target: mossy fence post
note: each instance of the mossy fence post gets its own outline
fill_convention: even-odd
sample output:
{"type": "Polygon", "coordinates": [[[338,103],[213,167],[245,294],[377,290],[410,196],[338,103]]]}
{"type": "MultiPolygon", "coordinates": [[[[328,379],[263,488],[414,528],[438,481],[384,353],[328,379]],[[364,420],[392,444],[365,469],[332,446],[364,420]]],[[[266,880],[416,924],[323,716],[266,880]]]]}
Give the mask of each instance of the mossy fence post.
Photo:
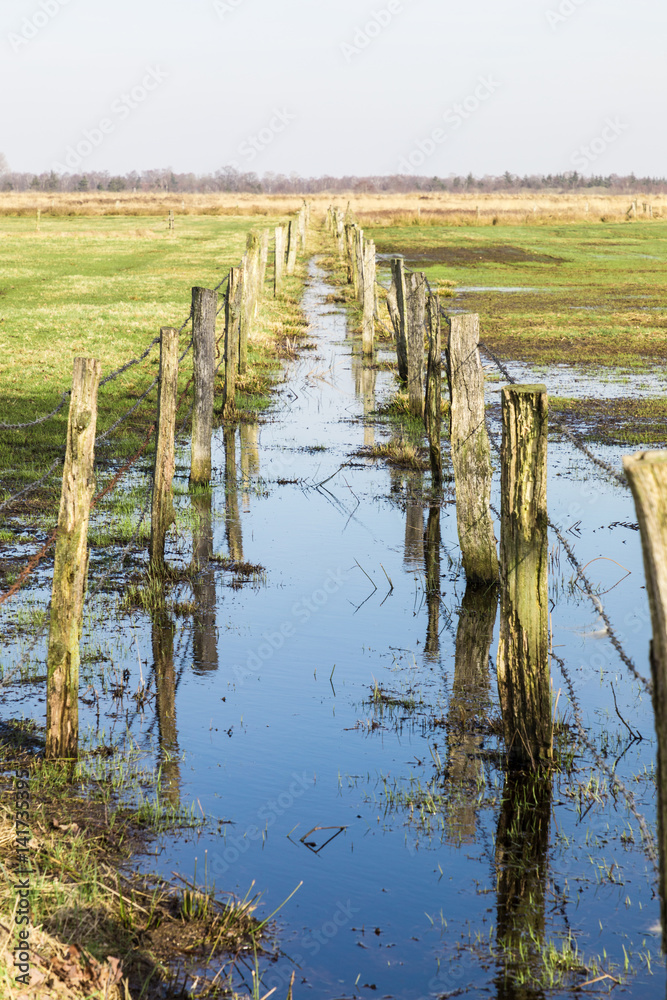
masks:
{"type": "Polygon", "coordinates": [[[441,438],[442,415],[441,362],[441,325],[439,299],[437,295],[429,294],[427,302],[427,309],[429,340],[424,416],[425,427],[429,443],[429,450],[432,484],[439,488],[442,484],[442,461],[441,438]]]}
{"type": "Polygon", "coordinates": [[[97,417],[97,398],[101,368],[97,359],[75,358],[60,506],[53,576],[47,674],[46,759],[75,759],[78,755],[78,699],[81,625],[88,566],[88,546],[87,541],[90,506],[94,490],[94,451],[97,417]]]}
{"type": "Polygon", "coordinates": [[[247,240],[247,251],[242,260],[242,265],[244,277],[243,284],[243,294],[239,338],[239,359],[238,366],[239,374],[245,374],[247,369],[248,343],[252,336],[258,304],[259,254],[259,240],[256,234],[250,233],[247,240]]]}
{"type": "Polygon", "coordinates": [[[296,264],[298,247],[300,239],[300,235],[297,220],[292,219],[289,223],[288,232],[288,244],[286,272],[288,276],[294,275],[296,264]]]}
{"type": "Polygon", "coordinates": [[[450,389],[450,434],[451,456],[455,479],[457,523],[463,565],[468,582],[475,584],[495,583],[498,579],[498,561],[493,523],[490,510],[491,480],[490,446],[485,424],[484,379],[478,348],[479,334],[479,317],[473,314],[449,317],[448,350],[448,377],[450,389]]]}
{"type": "Polygon", "coordinates": [[[623,458],[624,469],[633,494],[641,536],[646,582],[652,625],[652,637],[649,653],[653,685],[652,694],[657,740],[658,833],[659,849],[661,917],[663,933],[663,950],[666,950],[667,932],[667,660],[667,451],[645,451],[623,458]]]}
{"type": "Polygon", "coordinates": [[[548,558],[547,465],[548,403],[545,385],[514,385],[503,388],[502,399],[500,590],[501,615],[497,673],[506,747],[510,761],[535,768],[539,762],[551,758],[552,748],[551,690],[548,641],[548,603],[547,564],[548,558]]]}
{"type": "Polygon", "coordinates": [[[215,331],[218,296],[217,291],[196,287],[192,291],[194,392],[194,404],[192,422],[190,484],[209,483],[211,475],[211,443],[213,424],[215,341],[215,331]]]}
{"type": "Polygon", "coordinates": [[[275,229],[274,269],[274,297],[280,297],[282,292],[285,264],[285,249],[286,233],[284,227],[280,226],[275,229]]]}
{"type": "Polygon", "coordinates": [[[261,236],[260,264],[258,280],[258,289],[259,299],[263,298],[264,294],[265,281],[269,254],[270,234],[270,230],[263,230],[261,236]]]}
{"type": "Polygon", "coordinates": [[[405,281],[406,295],[405,309],[407,352],[407,381],[410,413],[419,418],[423,418],[424,394],[424,341],[426,298],[426,279],[422,272],[408,274],[405,281]]]}
{"type": "Polygon", "coordinates": [[[362,354],[368,358],[373,356],[375,316],[375,288],[376,270],[375,245],[373,241],[369,241],[364,245],[363,272],[363,306],[362,329],[362,354]]]}
{"type": "Polygon", "coordinates": [[[175,519],[172,488],[175,465],[175,431],[178,384],[178,367],[179,334],[175,328],[163,327],[160,332],[160,369],[157,420],[157,439],[154,463],[151,519],[150,560],[152,569],[159,574],[164,573],[164,552],[166,532],[175,519]]]}
{"type": "Polygon", "coordinates": [[[392,283],[387,298],[388,307],[396,339],[397,360],[399,378],[407,385],[408,377],[408,365],[406,319],[406,292],[404,263],[402,258],[393,258],[391,262],[392,283]]]}
{"type": "Polygon", "coordinates": [[[242,267],[232,267],[230,271],[225,302],[225,378],[223,391],[222,414],[224,420],[234,419],[236,413],[235,397],[239,362],[239,349],[241,318],[243,302],[243,293],[244,273],[242,267]]]}

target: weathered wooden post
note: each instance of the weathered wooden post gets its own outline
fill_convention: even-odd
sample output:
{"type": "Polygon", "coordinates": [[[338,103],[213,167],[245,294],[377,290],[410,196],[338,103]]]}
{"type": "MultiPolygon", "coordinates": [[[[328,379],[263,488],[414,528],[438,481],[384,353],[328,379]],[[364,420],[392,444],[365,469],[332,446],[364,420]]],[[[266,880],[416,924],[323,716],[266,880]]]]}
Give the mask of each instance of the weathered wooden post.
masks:
{"type": "Polygon", "coordinates": [[[286,237],[285,228],[281,226],[275,229],[275,251],[274,256],[275,260],[274,275],[274,297],[280,297],[282,291],[285,263],[285,241],[286,237]]]}
{"type": "Polygon", "coordinates": [[[423,382],[424,366],[424,340],[426,297],[426,281],[423,272],[407,274],[405,283],[406,293],[405,311],[406,323],[407,357],[409,409],[414,416],[421,418],[423,414],[424,396],[423,382]]]}
{"type": "Polygon", "coordinates": [[[215,330],[218,296],[217,291],[196,287],[192,291],[194,392],[194,404],[192,425],[190,484],[209,482],[211,475],[211,442],[213,423],[215,340],[215,330]]]}
{"type": "Polygon", "coordinates": [[[288,241],[287,260],[286,273],[290,276],[294,274],[296,264],[298,245],[300,237],[297,220],[290,220],[288,230],[288,241]]]}
{"type": "Polygon", "coordinates": [[[624,458],[623,462],[626,475],[633,493],[641,535],[646,582],[652,625],[652,637],[649,652],[653,685],[652,694],[657,741],[658,833],[659,847],[661,918],[663,933],[663,951],[667,940],[667,451],[646,451],[624,458]]]}
{"type": "Polygon", "coordinates": [[[172,235],[174,231],[174,214],[173,210],[169,210],[169,230],[172,235]]]}
{"type": "Polygon", "coordinates": [[[345,236],[347,256],[347,283],[353,286],[353,290],[356,297],[356,284],[355,242],[354,225],[349,223],[345,225],[345,236]]]}
{"type": "Polygon", "coordinates": [[[234,419],[236,413],[235,398],[239,359],[239,344],[243,294],[244,273],[242,267],[231,267],[230,272],[225,303],[225,379],[223,391],[222,414],[224,420],[234,419]]]}
{"type": "Polygon", "coordinates": [[[158,427],[154,465],[151,521],[150,556],[151,568],[160,575],[164,572],[164,552],[166,532],[175,519],[172,485],[175,468],[175,433],[178,381],[178,358],[179,334],[175,328],[163,327],[160,332],[160,374],[157,417],[158,427]]]}
{"type": "Polygon", "coordinates": [[[264,292],[266,273],[268,263],[270,236],[270,230],[262,230],[261,238],[260,261],[260,268],[258,280],[259,288],[259,299],[263,298],[264,292]]]}
{"type": "Polygon", "coordinates": [[[363,306],[362,329],[362,354],[370,358],[373,354],[375,318],[375,282],[376,272],[375,245],[373,241],[369,241],[364,245],[363,278],[363,306]]]}
{"type": "Polygon", "coordinates": [[[345,239],[345,228],[344,217],[342,211],[336,209],[335,220],[335,233],[334,233],[337,243],[338,252],[340,257],[344,257],[346,244],[345,239]]]}
{"type": "Polygon", "coordinates": [[[388,307],[395,334],[399,377],[403,382],[408,383],[408,366],[406,320],[406,292],[404,263],[402,258],[394,258],[391,262],[392,282],[387,298],[388,307]]]}
{"type": "Polygon", "coordinates": [[[498,578],[498,562],[492,517],[490,512],[491,470],[490,447],[485,424],[484,378],[478,351],[479,331],[479,317],[473,314],[450,317],[448,339],[448,375],[451,401],[450,416],[450,438],[452,463],[455,477],[457,524],[463,564],[468,582],[478,584],[496,582],[498,578]]]}
{"type": "Polygon", "coordinates": [[[545,385],[514,385],[503,388],[502,403],[500,584],[501,617],[497,672],[506,746],[510,760],[535,768],[540,761],[552,757],[552,727],[550,673],[548,649],[548,613],[547,563],[548,557],[547,468],[548,401],[545,385]]]}
{"type": "Polygon", "coordinates": [[[250,251],[242,257],[241,267],[243,275],[241,308],[239,330],[239,347],[238,368],[239,374],[244,374],[247,370],[248,341],[251,334],[255,311],[255,283],[256,279],[255,264],[250,251]]]}
{"type": "Polygon", "coordinates": [[[364,234],[362,229],[355,225],[354,231],[355,243],[355,254],[354,258],[356,271],[355,284],[356,295],[360,304],[363,305],[364,289],[364,234]]]}
{"type": "Polygon", "coordinates": [[[94,490],[94,451],[97,415],[97,397],[101,368],[97,359],[75,358],[74,367],[53,576],[49,641],[47,659],[46,759],[75,759],[78,755],[78,698],[81,624],[88,565],[88,549],[87,540],[90,505],[94,490]]]}
{"type": "Polygon", "coordinates": [[[429,336],[429,345],[424,414],[425,426],[429,444],[430,462],[433,486],[440,487],[442,483],[442,463],[441,440],[442,409],[441,372],[441,332],[440,309],[438,296],[430,294],[427,301],[427,309],[429,336]]]}

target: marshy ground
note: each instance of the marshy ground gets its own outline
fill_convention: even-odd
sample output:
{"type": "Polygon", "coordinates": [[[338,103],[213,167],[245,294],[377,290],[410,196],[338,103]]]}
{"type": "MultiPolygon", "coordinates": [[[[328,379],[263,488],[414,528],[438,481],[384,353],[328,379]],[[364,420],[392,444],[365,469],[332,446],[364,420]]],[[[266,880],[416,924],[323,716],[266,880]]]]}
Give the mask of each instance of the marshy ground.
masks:
{"type": "MultiPolygon", "coordinates": [[[[81,692],[85,750],[75,786],[75,798],[34,766],[35,844],[55,888],[38,913],[64,942],[86,945],[100,964],[117,955],[89,934],[100,895],[120,894],[106,918],[117,922],[116,945],[155,971],[144,996],[171,970],[174,990],[235,989],[244,995],[289,994],[333,1000],[377,994],[409,1000],[444,996],[573,997],[582,989],[649,998],[665,992],[654,865],[655,751],[650,697],[617,656],[598,610],[601,602],[640,674],[648,675],[649,620],[632,498],[557,433],[549,445],[549,510],[595,587],[591,601],[557,536],[550,540],[550,592],[554,661],[555,769],[541,776],[506,772],[495,678],[496,604],[466,590],[460,565],[451,478],[437,494],[422,466],[424,433],[400,403],[390,340],[380,339],[374,365],[363,365],[344,276],[326,235],[314,232],[307,260],[281,306],[268,305],[265,351],[257,354],[262,393],[281,352],[286,365],[269,406],[254,397],[240,425],[216,430],[212,489],[189,495],[187,428],[178,442],[176,500],[179,517],[167,551],[174,575],[164,590],[150,586],[140,532],[125,559],[85,609],[81,692]],[[98,837],[124,881],[107,883],[100,867],[97,897],[78,888],[67,867],[85,829],[93,852],[98,837]],[[232,892],[242,926],[228,953],[212,949],[232,892]],[[155,894],[165,936],[159,940],[144,892],[155,894]],[[255,961],[252,934],[284,902],[260,943],[255,961]]],[[[556,413],[611,464],[645,441],[660,442],[665,277],[652,257],[664,255],[665,223],[649,222],[442,228],[435,225],[365,228],[383,255],[400,253],[448,292],[445,308],[480,312],[483,339],[516,376],[547,381],[556,413]]],[[[97,348],[111,367],[136,354],[161,326],[187,314],[190,284],[215,284],[240,254],[251,219],[184,219],[181,250],[192,255],[172,291],[166,259],[181,260],[155,222],[155,236],[109,237],[107,263],[98,227],[139,229],[135,220],[46,220],[41,226],[95,234],[69,239],[52,288],[2,314],[25,354],[7,362],[7,405],[28,413],[44,412],[67,384],[72,355],[56,357],[48,388],[21,372],[50,340],[48,322],[31,344],[30,310],[53,310],[55,339],[83,329],[76,302],[94,312],[97,348]],[[121,273],[117,258],[137,239],[125,272],[135,295],[68,282],[73,251],[80,273],[121,273]],[[103,337],[113,298],[133,311],[132,338],[117,351],[103,337]]],[[[4,687],[6,768],[13,767],[17,728],[23,755],[39,757],[44,706],[44,638],[31,645],[43,624],[50,577],[48,561],[2,613],[4,678],[19,664],[21,681],[4,687]]],[[[91,588],[132,538],[149,485],[147,460],[91,523],[91,588]]],[[[0,545],[5,584],[52,523],[56,483],[35,505],[10,511],[0,545]]],[[[5,219],[0,252],[28,244],[24,290],[49,270],[49,254],[18,230],[27,220],[5,219]]],[[[8,490],[42,468],[63,429],[43,433],[33,465],[22,465],[8,432],[2,432],[8,490]]],[[[488,362],[488,424],[497,435],[498,371],[488,362]]],[[[139,393],[154,374],[149,367],[132,371],[131,391],[139,393]]],[[[102,455],[100,480],[112,473],[102,455]]]]}

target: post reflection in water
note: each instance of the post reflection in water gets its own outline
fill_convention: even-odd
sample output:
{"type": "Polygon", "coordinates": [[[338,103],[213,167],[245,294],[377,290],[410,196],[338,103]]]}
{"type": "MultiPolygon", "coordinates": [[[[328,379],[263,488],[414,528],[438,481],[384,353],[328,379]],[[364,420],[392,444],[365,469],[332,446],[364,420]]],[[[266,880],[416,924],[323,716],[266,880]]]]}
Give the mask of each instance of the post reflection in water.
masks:
{"type": "Polygon", "coordinates": [[[424,502],[420,499],[423,476],[419,476],[419,482],[415,483],[416,495],[406,495],[406,519],[404,553],[404,564],[407,569],[415,569],[422,570],[425,562],[424,529],[424,502]]]}
{"type": "Polygon", "coordinates": [[[152,624],[152,647],[156,686],[156,703],[164,794],[172,805],[179,805],[180,797],[180,782],[179,753],[176,724],[175,699],[176,680],[174,662],[174,625],[167,615],[154,617],[152,624]]]}
{"type": "Polygon", "coordinates": [[[239,563],[243,562],[243,548],[241,520],[239,510],[236,453],[236,427],[226,425],[224,431],[226,515],[225,519],[229,558],[234,562],[239,563]]]}
{"type": "MultiPolygon", "coordinates": [[[[355,391],[358,398],[362,400],[364,417],[369,418],[374,413],[376,406],[376,392],[377,370],[363,363],[362,358],[357,354],[352,354],[352,365],[355,381],[355,391]]],[[[367,418],[364,422],[364,446],[372,446],[375,442],[374,426],[367,418]]]]}
{"type": "Polygon", "coordinates": [[[547,872],[552,790],[550,774],[509,770],[506,775],[503,801],[498,822],[496,842],[497,909],[497,941],[500,952],[506,954],[506,968],[498,982],[497,1000],[528,1000],[543,996],[540,985],[530,986],[529,968],[539,959],[536,952],[543,940],[545,928],[545,889],[547,872]]]}
{"type": "Polygon", "coordinates": [[[432,506],[429,510],[427,525],[424,542],[426,570],[426,593],[428,609],[428,622],[425,652],[428,659],[435,660],[439,657],[440,646],[439,637],[440,607],[441,590],[440,585],[440,549],[441,543],[440,510],[439,506],[432,506]]]}
{"type": "Polygon", "coordinates": [[[250,485],[253,477],[258,475],[260,467],[259,448],[259,422],[243,422],[239,425],[241,477],[242,485],[242,505],[244,513],[250,513],[250,485]]]}
{"type": "Polygon", "coordinates": [[[195,607],[193,625],[194,629],[193,646],[193,669],[197,673],[218,669],[216,613],[216,597],[215,568],[211,561],[213,553],[212,493],[210,489],[206,490],[192,495],[191,500],[196,516],[193,537],[192,568],[193,572],[192,585],[195,607]]]}
{"type": "Polygon", "coordinates": [[[454,678],[447,725],[448,759],[446,776],[454,793],[448,798],[448,840],[453,844],[470,843],[476,838],[477,809],[475,793],[482,775],[480,752],[484,737],[476,724],[478,718],[487,716],[491,699],[489,657],[497,612],[498,598],[497,587],[475,587],[468,584],[461,605],[456,640],[454,678]]]}

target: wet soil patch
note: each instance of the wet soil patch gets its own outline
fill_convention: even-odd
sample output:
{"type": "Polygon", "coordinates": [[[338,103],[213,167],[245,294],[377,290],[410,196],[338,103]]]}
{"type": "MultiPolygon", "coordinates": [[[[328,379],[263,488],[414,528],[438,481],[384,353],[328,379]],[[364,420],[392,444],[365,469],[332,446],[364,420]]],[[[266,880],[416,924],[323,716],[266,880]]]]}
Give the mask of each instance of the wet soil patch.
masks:
{"type": "MultiPolygon", "coordinates": [[[[566,258],[528,251],[518,246],[498,244],[486,246],[442,246],[427,250],[412,251],[408,248],[404,258],[410,266],[442,264],[453,266],[475,267],[481,264],[494,263],[516,265],[529,263],[561,264],[566,262],[566,258]]],[[[378,252],[391,253],[394,248],[378,246],[378,252]]]]}

